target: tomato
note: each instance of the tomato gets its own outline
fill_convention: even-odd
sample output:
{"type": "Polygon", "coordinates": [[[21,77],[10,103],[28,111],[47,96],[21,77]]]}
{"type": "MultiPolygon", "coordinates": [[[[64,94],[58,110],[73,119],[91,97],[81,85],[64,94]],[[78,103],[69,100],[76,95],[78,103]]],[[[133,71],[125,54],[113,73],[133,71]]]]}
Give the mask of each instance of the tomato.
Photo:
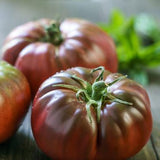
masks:
{"type": "Polygon", "coordinates": [[[151,134],[152,126],[152,116],[150,106],[150,101],[147,92],[141,85],[134,81],[119,73],[112,73],[106,70],[102,66],[95,69],[90,69],[82,67],[74,67],[58,73],[57,73],[46,80],[42,83],[34,99],[32,108],[31,123],[33,134],[40,149],[50,157],[57,160],[124,160],[136,154],[147,142],[151,134]]]}
{"type": "Polygon", "coordinates": [[[16,131],[20,125],[28,109],[30,102],[30,96],[31,98],[29,84],[27,80],[23,74],[15,68],[6,62],[2,61],[0,61],[0,143],[4,142],[5,141],[11,137],[16,131]]]}
{"type": "Polygon", "coordinates": [[[29,22],[20,26],[16,27],[8,36],[5,41],[3,48],[3,54],[2,58],[8,62],[14,65],[25,74],[30,84],[33,95],[35,94],[38,88],[43,81],[58,71],[77,66],[93,68],[103,65],[104,67],[112,72],[116,72],[118,63],[114,43],[112,39],[98,27],[94,24],[85,20],[79,19],[66,19],[60,23],[54,21],[50,19],[40,19],[40,20],[29,22]]]}

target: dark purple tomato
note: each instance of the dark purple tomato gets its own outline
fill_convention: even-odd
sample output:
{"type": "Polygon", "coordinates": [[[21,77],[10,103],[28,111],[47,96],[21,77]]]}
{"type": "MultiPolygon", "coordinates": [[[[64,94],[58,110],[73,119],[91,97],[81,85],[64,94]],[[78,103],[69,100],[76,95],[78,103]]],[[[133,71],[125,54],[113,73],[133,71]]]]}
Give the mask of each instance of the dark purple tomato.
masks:
{"type": "Polygon", "coordinates": [[[0,143],[1,143],[5,141],[11,137],[16,131],[22,122],[29,107],[31,97],[29,84],[27,80],[23,74],[18,70],[14,67],[4,61],[0,61],[0,143]]]}
{"type": "Polygon", "coordinates": [[[125,160],[140,151],[147,142],[150,137],[152,128],[152,118],[149,98],[147,92],[141,85],[121,74],[117,73],[112,73],[106,70],[102,67],[99,67],[94,70],[81,67],[75,67],[55,74],[43,82],[38,91],[35,97],[32,109],[31,121],[33,134],[38,145],[41,150],[54,160],[125,160]]]}
{"type": "Polygon", "coordinates": [[[29,22],[18,27],[13,30],[8,36],[5,41],[3,48],[3,59],[12,64],[22,71],[27,78],[29,82],[31,87],[32,93],[34,95],[42,82],[49,77],[54,74],[58,71],[67,69],[68,68],[78,66],[90,68],[94,68],[99,66],[103,66],[112,72],[116,72],[118,64],[115,46],[113,40],[104,32],[100,28],[94,24],[85,20],[79,19],[66,19],[62,22],[58,23],[50,19],[40,19],[40,20],[29,22]]]}

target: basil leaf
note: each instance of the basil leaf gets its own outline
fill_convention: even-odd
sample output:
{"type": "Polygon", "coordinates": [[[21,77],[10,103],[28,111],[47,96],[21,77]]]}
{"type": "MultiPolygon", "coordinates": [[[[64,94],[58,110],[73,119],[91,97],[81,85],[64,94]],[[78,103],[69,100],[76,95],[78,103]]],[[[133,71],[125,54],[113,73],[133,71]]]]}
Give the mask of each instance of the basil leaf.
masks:
{"type": "Polygon", "coordinates": [[[128,77],[134,80],[144,86],[148,84],[149,83],[149,79],[146,71],[142,70],[130,70],[128,74],[128,77]]]}
{"type": "Polygon", "coordinates": [[[152,67],[156,67],[160,65],[160,27],[156,21],[150,16],[145,14],[141,14],[136,16],[129,17],[125,17],[123,13],[121,11],[117,10],[113,10],[113,11],[110,16],[109,21],[108,23],[99,24],[99,26],[113,38],[115,42],[116,46],[117,54],[119,62],[119,72],[122,72],[126,74],[129,74],[130,77],[139,82],[142,84],[147,84],[148,82],[148,78],[146,70],[152,67]]]}

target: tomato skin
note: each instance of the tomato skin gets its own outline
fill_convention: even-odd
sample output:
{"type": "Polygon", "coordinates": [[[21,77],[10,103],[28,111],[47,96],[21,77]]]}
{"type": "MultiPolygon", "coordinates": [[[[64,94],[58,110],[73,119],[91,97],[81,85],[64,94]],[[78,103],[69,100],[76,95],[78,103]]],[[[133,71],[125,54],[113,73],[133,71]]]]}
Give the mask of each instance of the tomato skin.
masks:
{"type": "Polygon", "coordinates": [[[50,25],[53,21],[49,19],[42,19],[33,22],[29,22],[14,29],[8,36],[5,41],[3,48],[3,59],[10,63],[14,65],[25,74],[30,84],[33,95],[35,94],[40,84],[47,78],[60,70],[64,70],[71,67],[80,66],[89,68],[93,68],[97,67],[101,65],[112,72],[116,72],[117,70],[118,64],[115,46],[113,40],[105,33],[99,28],[93,24],[87,21],[79,19],[67,19],[61,22],[60,26],[60,30],[63,38],[63,40],[59,45],[55,45],[50,42],[42,42],[42,40],[46,35],[45,27],[50,25]],[[41,77],[41,72],[39,72],[40,68],[43,72],[41,77]]]}
{"type": "MultiPolygon", "coordinates": [[[[152,128],[152,117],[150,109],[150,104],[148,96],[144,89],[139,85],[130,80],[127,79],[115,84],[115,86],[112,86],[113,88],[112,92],[121,99],[131,102],[135,105],[127,108],[125,105],[119,104],[112,104],[104,107],[101,113],[101,122],[99,126],[99,131],[103,131],[105,133],[99,132],[99,137],[98,142],[101,144],[98,149],[97,156],[96,154],[97,159],[105,159],[105,155],[103,153],[105,152],[109,160],[118,160],[116,159],[124,160],[132,156],[138,152],[144,145],[150,137],[151,132],[152,128]]],[[[107,77],[106,83],[109,83],[112,74],[107,77]]],[[[118,76],[120,75],[115,75],[118,76]]]]}
{"type": "Polygon", "coordinates": [[[30,99],[31,97],[29,84],[25,77],[22,73],[12,66],[5,62],[1,61],[0,62],[0,143],[1,143],[5,141],[11,137],[16,131],[21,123],[28,109],[30,103],[30,99]]]}
{"type": "MultiPolygon", "coordinates": [[[[76,97],[76,92],[62,87],[54,87],[55,84],[65,84],[81,88],[80,84],[72,78],[73,74],[87,81],[92,84],[95,80],[97,76],[97,73],[91,74],[91,69],[76,67],[57,73],[43,82],[40,87],[35,97],[32,108],[31,122],[33,134],[38,145],[41,149],[44,152],[53,159],[60,160],[76,160],[74,159],[83,160],[124,160],[136,154],[147,142],[151,134],[152,126],[152,117],[150,107],[150,103],[148,95],[144,88],[135,82],[127,78],[117,82],[110,87],[110,92],[115,96],[125,101],[134,103],[131,106],[114,102],[107,103],[101,108],[100,121],[97,120],[95,111],[91,106],[91,116],[92,122],[90,122],[85,106],[86,102],[80,102],[76,97]]],[[[104,80],[106,85],[122,75],[117,73],[111,73],[108,71],[104,71],[104,80]]]]}
{"type": "Polygon", "coordinates": [[[36,92],[42,82],[55,72],[59,69],[57,68],[56,64],[56,60],[52,57],[54,57],[54,46],[48,43],[36,42],[36,43],[28,45],[27,47],[23,49],[23,50],[19,56],[18,59],[20,59],[20,61],[17,61],[15,65],[19,70],[23,72],[26,77],[28,77],[28,81],[32,90],[33,93],[37,93],[36,92]],[[37,57],[36,52],[38,52],[38,56],[37,57]],[[45,63],[43,63],[44,59],[45,61],[45,63]],[[42,63],[39,64],[39,62],[42,62],[42,63]]]}

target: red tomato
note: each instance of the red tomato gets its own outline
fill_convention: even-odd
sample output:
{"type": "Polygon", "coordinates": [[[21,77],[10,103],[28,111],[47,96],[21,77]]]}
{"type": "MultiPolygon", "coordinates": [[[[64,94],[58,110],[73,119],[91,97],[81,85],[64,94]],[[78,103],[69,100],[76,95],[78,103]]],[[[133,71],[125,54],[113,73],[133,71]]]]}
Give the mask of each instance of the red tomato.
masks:
{"type": "Polygon", "coordinates": [[[35,94],[37,90],[40,85],[44,80],[58,71],[66,69],[71,67],[80,66],[84,67],[93,68],[97,67],[101,65],[112,72],[116,72],[118,63],[117,61],[117,57],[113,40],[97,26],[87,21],[78,19],[67,19],[63,21],[59,24],[52,20],[46,19],[42,19],[37,21],[27,23],[16,28],[10,33],[6,39],[3,49],[3,59],[14,65],[25,74],[30,84],[33,95],[35,94]]]}
{"type": "Polygon", "coordinates": [[[80,67],[75,67],[59,73],[57,73],[43,82],[35,97],[32,109],[31,121],[33,134],[38,145],[45,153],[53,159],[60,160],[125,160],[138,152],[147,142],[150,136],[152,128],[152,118],[149,98],[147,93],[143,87],[135,82],[118,73],[111,73],[102,67],[93,70],[80,67]]]}
{"type": "Polygon", "coordinates": [[[25,77],[22,73],[12,66],[5,62],[1,61],[0,62],[0,143],[4,142],[6,140],[12,136],[16,131],[21,123],[28,109],[30,102],[30,90],[29,85],[25,77]]]}

